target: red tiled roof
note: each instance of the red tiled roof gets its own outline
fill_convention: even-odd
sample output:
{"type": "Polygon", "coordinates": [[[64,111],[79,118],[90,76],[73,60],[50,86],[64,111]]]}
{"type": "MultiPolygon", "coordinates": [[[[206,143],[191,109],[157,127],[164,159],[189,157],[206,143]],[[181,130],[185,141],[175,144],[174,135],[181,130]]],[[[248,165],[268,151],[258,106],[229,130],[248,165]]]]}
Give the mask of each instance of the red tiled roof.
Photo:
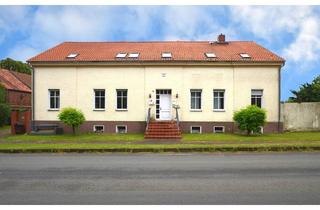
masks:
{"type": "Polygon", "coordinates": [[[17,72],[15,71],[11,71],[11,73],[15,75],[18,79],[30,88],[31,88],[31,75],[24,73],[17,72]]]}
{"type": "Polygon", "coordinates": [[[117,61],[121,62],[128,61],[134,62],[135,61],[155,61],[159,62],[182,61],[192,61],[196,62],[201,61],[216,61],[221,62],[240,61],[253,62],[274,62],[285,63],[284,59],[275,54],[254,42],[250,41],[233,41],[222,44],[214,42],[210,43],[207,41],[164,41],[162,42],[65,42],[58,45],[28,60],[29,63],[36,62],[104,62],[117,61]],[[115,58],[118,52],[132,53],[136,52],[140,54],[138,59],[131,59],[127,58],[123,59],[115,58]],[[161,59],[161,52],[172,52],[172,59],[161,59]],[[216,54],[217,58],[211,59],[206,58],[205,53],[208,52],[212,52],[216,54]],[[243,59],[239,54],[241,53],[246,53],[250,55],[252,59],[243,59]],[[75,58],[71,59],[65,57],[73,53],[80,54],[75,58]]]}
{"type": "Polygon", "coordinates": [[[10,90],[14,90],[26,92],[31,92],[31,89],[16,77],[11,71],[4,69],[0,69],[0,84],[4,86],[6,89],[10,90]]]}

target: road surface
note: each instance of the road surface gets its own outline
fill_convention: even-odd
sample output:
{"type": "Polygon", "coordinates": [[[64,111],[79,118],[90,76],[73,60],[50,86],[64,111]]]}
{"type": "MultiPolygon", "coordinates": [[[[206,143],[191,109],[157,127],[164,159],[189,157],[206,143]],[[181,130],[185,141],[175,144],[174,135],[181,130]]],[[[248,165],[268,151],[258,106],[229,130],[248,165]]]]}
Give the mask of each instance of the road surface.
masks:
{"type": "Polygon", "coordinates": [[[320,153],[278,153],[258,154],[253,154],[0,154],[0,204],[320,204],[320,153]]]}

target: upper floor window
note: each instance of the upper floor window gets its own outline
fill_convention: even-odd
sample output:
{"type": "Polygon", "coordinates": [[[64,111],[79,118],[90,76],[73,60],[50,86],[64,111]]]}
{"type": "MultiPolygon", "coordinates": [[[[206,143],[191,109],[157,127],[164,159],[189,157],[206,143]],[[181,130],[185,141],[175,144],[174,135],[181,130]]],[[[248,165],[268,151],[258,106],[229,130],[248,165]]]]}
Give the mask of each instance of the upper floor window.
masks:
{"type": "Polygon", "coordinates": [[[49,108],[52,109],[59,109],[60,107],[60,90],[58,89],[49,89],[49,108]]]}
{"type": "Polygon", "coordinates": [[[117,109],[124,110],[128,109],[127,108],[127,107],[128,90],[127,89],[120,89],[116,90],[117,92],[117,109]]]}
{"type": "Polygon", "coordinates": [[[94,108],[97,109],[105,109],[105,90],[103,89],[96,89],[94,90],[95,96],[95,104],[94,108]]]}
{"type": "Polygon", "coordinates": [[[213,91],[214,101],[214,105],[213,109],[216,110],[224,110],[224,100],[225,90],[215,90],[213,91]]]}
{"type": "Polygon", "coordinates": [[[262,106],[262,102],[263,90],[251,90],[251,105],[255,105],[261,108],[262,106]]]}
{"type": "Polygon", "coordinates": [[[189,91],[191,92],[191,110],[201,110],[201,100],[202,90],[193,90],[189,91]]]}

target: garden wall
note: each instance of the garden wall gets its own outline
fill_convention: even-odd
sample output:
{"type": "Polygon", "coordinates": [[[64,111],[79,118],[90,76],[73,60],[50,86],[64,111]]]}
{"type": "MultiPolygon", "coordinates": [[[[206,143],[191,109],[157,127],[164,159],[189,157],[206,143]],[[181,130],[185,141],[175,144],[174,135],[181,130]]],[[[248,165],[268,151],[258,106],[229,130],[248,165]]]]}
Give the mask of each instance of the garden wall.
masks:
{"type": "Polygon", "coordinates": [[[283,124],[284,131],[320,131],[320,102],[309,102],[307,103],[281,103],[281,120],[283,124]]]}

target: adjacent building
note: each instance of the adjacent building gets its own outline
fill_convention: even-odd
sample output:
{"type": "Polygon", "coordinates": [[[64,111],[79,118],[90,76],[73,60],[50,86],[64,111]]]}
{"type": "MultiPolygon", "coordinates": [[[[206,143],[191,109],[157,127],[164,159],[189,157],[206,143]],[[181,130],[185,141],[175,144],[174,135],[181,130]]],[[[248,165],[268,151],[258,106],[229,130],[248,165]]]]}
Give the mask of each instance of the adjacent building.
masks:
{"type": "Polygon", "coordinates": [[[60,110],[65,107],[75,107],[83,111],[87,121],[79,128],[83,132],[144,132],[149,121],[179,121],[180,131],[187,133],[235,132],[236,128],[232,119],[234,112],[249,105],[254,104],[267,110],[267,124],[263,127],[263,132],[278,132],[282,130],[282,125],[280,121],[280,81],[281,69],[285,62],[284,59],[256,43],[251,41],[226,41],[225,36],[221,34],[216,41],[168,41],[146,42],[64,42],[28,60],[33,68],[33,123],[38,124],[59,123],[57,116],[60,110]]]}

